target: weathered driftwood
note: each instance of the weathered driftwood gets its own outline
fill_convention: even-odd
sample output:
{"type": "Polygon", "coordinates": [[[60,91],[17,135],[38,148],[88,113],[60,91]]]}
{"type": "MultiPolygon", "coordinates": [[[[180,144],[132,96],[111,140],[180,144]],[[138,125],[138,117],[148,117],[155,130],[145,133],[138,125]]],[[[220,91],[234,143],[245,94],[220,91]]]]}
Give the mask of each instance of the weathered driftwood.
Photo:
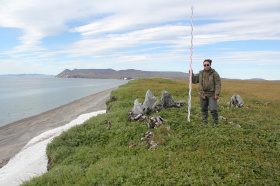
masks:
{"type": "Polygon", "coordinates": [[[145,97],[145,101],[142,103],[139,102],[137,98],[136,101],[135,99],[134,106],[131,111],[134,114],[132,115],[136,115],[138,116],[140,114],[148,114],[152,112],[153,112],[155,105],[155,104],[158,100],[159,99],[155,97],[150,90],[148,90],[145,97]]]}
{"type": "Polygon", "coordinates": [[[137,146],[136,143],[132,142],[129,142],[128,147],[132,148],[137,146]]]}
{"type": "Polygon", "coordinates": [[[173,100],[173,96],[168,92],[164,90],[162,93],[162,95],[159,105],[156,107],[160,109],[175,107],[179,108],[185,105],[187,105],[187,103],[186,102],[181,100],[181,101],[176,102],[173,100]]]}
{"type": "Polygon", "coordinates": [[[241,95],[233,95],[231,98],[231,102],[229,103],[229,107],[240,107],[238,108],[244,107],[244,103],[241,97],[239,96],[241,95]]]}
{"type": "Polygon", "coordinates": [[[159,116],[151,116],[153,117],[149,117],[147,124],[147,127],[148,129],[153,128],[157,128],[162,125],[166,122],[168,121],[166,120],[165,120],[159,116]]]}
{"type": "Polygon", "coordinates": [[[162,93],[162,98],[161,96],[160,104],[163,108],[167,108],[174,107],[176,104],[173,99],[173,96],[171,94],[164,90],[162,93]]]}
{"type": "Polygon", "coordinates": [[[218,119],[221,120],[228,120],[228,118],[221,116],[219,116],[218,119]]]}
{"type": "Polygon", "coordinates": [[[150,131],[146,132],[144,137],[141,138],[141,141],[145,142],[149,144],[149,149],[156,149],[158,146],[158,144],[152,140],[152,138],[154,135],[154,133],[150,131]]]}
{"type": "Polygon", "coordinates": [[[147,123],[147,127],[148,129],[153,128],[157,128],[162,125],[166,123],[167,121],[168,120],[164,120],[162,117],[158,116],[154,116],[148,117],[141,114],[137,115],[138,116],[132,115],[131,111],[129,114],[131,120],[134,121],[145,122],[147,123]]]}
{"type": "Polygon", "coordinates": [[[149,114],[153,112],[157,112],[165,108],[175,107],[179,108],[187,104],[185,101],[181,101],[175,102],[173,99],[172,95],[166,91],[164,91],[162,92],[162,96],[159,104],[157,106],[158,100],[159,99],[155,97],[150,90],[148,90],[145,97],[145,101],[142,103],[139,102],[137,98],[134,103],[134,107],[131,109],[130,114],[131,115],[135,118],[140,117],[145,114],[149,114]]]}
{"type": "Polygon", "coordinates": [[[163,109],[172,107],[176,107],[179,108],[187,104],[185,101],[181,101],[175,102],[173,99],[172,95],[165,91],[162,92],[162,96],[159,104],[157,106],[158,100],[159,99],[155,97],[149,89],[146,94],[145,101],[142,103],[140,103],[137,98],[134,103],[134,107],[130,110],[129,115],[130,119],[133,121],[146,122],[147,124],[147,128],[156,128],[162,125],[167,122],[167,121],[162,118],[159,116],[153,116],[149,117],[145,116],[145,114],[149,114],[153,112],[158,112],[163,109]]]}
{"type": "Polygon", "coordinates": [[[268,102],[262,103],[264,102],[256,102],[256,104],[259,104],[263,106],[267,106],[269,103],[268,102]]]}
{"type": "Polygon", "coordinates": [[[228,125],[232,125],[240,128],[242,127],[238,124],[236,124],[232,122],[228,122],[228,123],[225,124],[228,125]]]}
{"type": "Polygon", "coordinates": [[[110,121],[107,121],[103,124],[106,126],[107,130],[110,130],[111,126],[110,121]]]}

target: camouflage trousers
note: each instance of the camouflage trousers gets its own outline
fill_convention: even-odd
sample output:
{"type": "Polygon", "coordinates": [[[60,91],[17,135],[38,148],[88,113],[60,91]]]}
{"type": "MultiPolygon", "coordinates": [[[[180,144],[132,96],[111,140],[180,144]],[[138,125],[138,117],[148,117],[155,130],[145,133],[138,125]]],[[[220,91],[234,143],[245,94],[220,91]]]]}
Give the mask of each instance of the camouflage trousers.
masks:
{"type": "Polygon", "coordinates": [[[217,104],[217,100],[215,100],[215,99],[211,97],[211,98],[206,97],[206,99],[203,99],[201,96],[200,101],[200,108],[202,112],[202,119],[204,124],[205,124],[209,123],[207,122],[208,116],[208,107],[210,111],[213,119],[214,120],[214,124],[218,124],[218,115],[217,104]]]}

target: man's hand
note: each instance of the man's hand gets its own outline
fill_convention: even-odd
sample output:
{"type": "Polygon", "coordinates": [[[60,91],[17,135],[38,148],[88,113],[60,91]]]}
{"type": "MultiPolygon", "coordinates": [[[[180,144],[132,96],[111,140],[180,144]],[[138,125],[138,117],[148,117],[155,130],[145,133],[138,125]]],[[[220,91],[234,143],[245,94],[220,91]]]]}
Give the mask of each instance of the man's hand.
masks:
{"type": "Polygon", "coordinates": [[[215,100],[216,100],[220,97],[218,95],[215,95],[215,100]]]}

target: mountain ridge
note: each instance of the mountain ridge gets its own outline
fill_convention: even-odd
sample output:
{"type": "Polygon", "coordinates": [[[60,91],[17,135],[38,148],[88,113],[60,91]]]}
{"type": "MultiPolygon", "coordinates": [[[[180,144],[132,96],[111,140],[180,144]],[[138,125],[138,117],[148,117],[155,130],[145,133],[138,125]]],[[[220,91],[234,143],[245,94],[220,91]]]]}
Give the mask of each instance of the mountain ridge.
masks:
{"type": "Polygon", "coordinates": [[[66,69],[60,73],[55,77],[58,78],[91,78],[112,79],[131,79],[152,78],[158,78],[179,79],[186,79],[190,78],[188,73],[171,71],[146,71],[131,69],[123,70],[105,69],[76,69],[72,70],[66,69]]]}

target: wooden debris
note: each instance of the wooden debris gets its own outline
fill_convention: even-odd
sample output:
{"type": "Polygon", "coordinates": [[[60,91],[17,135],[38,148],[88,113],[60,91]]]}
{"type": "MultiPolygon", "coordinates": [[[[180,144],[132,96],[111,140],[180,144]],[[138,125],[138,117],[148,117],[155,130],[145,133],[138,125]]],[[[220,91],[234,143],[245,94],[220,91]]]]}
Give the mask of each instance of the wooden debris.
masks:
{"type": "Polygon", "coordinates": [[[267,106],[269,103],[268,102],[262,103],[264,102],[256,102],[256,104],[259,104],[263,106],[267,106]]]}
{"type": "Polygon", "coordinates": [[[244,107],[244,103],[241,97],[239,96],[241,95],[233,95],[231,98],[231,102],[229,103],[229,107],[238,107],[239,108],[244,107]]]}
{"type": "Polygon", "coordinates": [[[152,140],[151,139],[150,144],[149,151],[150,149],[154,149],[158,148],[158,144],[156,143],[152,140]]]}
{"type": "Polygon", "coordinates": [[[221,120],[227,120],[229,119],[222,116],[217,117],[221,120]]]}
{"type": "Polygon", "coordinates": [[[154,135],[154,133],[150,131],[147,131],[144,136],[144,137],[141,138],[141,141],[146,141],[147,142],[151,140],[151,139],[154,135]]]}
{"type": "Polygon", "coordinates": [[[107,121],[103,124],[106,125],[107,130],[110,130],[111,126],[110,121],[107,121]]]}
{"type": "Polygon", "coordinates": [[[240,128],[242,127],[238,124],[236,124],[232,122],[229,122],[224,125],[232,125],[240,128]]]}
{"type": "Polygon", "coordinates": [[[132,148],[137,146],[136,143],[132,142],[129,142],[128,147],[132,148]]]}
{"type": "Polygon", "coordinates": [[[147,127],[148,129],[153,128],[157,128],[162,125],[166,122],[168,121],[166,120],[165,120],[159,116],[151,116],[153,117],[149,117],[147,124],[147,127]]]}
{"type": "Polygon", "coordinates": [[[141,140],[143,142],[145,142],[149,144],[149,150],[152,149],[156,149],[158,146],[158,144],[152,140],[152,138],[154,135],[154,133],[150,131],[148,131],[145,133],[145,137],[142,137],[141,140]]]}
{"type": "Polygon", "coordinates": [[[170,131],[171,129],[171,127],[169,126],[165,128],[168,130],[166,131],[170,131]]]}
{"type": "Polygon", "coordinates": [[[175,107],[180,108],[188,104],[184,101],[181,101],[175,102],[171,94],[164,90],[162,93],[162,95],[159,105],[158,103],[159,99],[154,96],[150,90],[149,89],[146,93],[145,100],[143,103],[140,103],[137,98],[134,102],[134,106],[130,111],[130,115],[133,115],[133,119],[134,118],[138,116],[140,117],[139,114],[143,115],[145,114],[149,114],[153,112],[158,112],[166,108],[175,107]]]}
{"type": "Polygon", "coordinates": [[[162,125],[166,123],[168,121],[159,116],[154,116],[148,117],[141,114],[137,115],[133,115],[132,111],[131,113],[130,111],[129,116],[132,121],[146,122],[147,123],[147,127],[148,129],[153,128],[157,128],[162,125]]]}
{"type": "Polygon", "coordinates": [[[137,98],[136,101],[135,99],[134,106],[131,111],[134,115],[144,114],[148,114],[154,111],[155,104],[158,100],[159,99],[155,97],[150,90],[148,90],[145,97],[145,101],[142,103],[139,102],[137,98]]]}

